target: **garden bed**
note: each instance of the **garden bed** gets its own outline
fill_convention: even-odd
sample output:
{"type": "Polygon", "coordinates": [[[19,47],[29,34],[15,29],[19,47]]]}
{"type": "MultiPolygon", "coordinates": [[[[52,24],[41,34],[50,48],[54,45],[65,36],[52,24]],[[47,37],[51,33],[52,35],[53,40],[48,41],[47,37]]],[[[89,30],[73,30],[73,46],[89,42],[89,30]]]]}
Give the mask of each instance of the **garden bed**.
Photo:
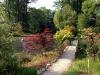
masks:
{"type": "Polygon", "coordinates": [[[64,48],[68,45],[64,42],[63,44],[59,45],[60,46],[54,49],[49,51],[45,51],[41,53],[34,56],[33,54],[31,61],[22,65],[25,67],[33,67],[37,68],[38,72],[37,70],[38,74],[40,74],[48,69],[53,63],[57,61],[57,59],[62,55],[64,48]]]}

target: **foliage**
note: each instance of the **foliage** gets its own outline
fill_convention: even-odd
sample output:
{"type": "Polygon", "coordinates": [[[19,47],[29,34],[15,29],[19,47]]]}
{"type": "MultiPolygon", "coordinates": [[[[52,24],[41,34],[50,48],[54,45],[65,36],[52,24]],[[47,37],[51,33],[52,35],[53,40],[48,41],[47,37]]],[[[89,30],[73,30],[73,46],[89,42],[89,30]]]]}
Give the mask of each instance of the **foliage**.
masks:
{"type": "Polygon", "coordinates": [[[100,27],[96,27],[92,28],[93,32],[98,33],[100,33],[100,27]]]}
{"type": "MultiPolygon", "coordinates": [[[[77,59],[76,59],[74,64],[73,65],[64,75],[82,75],[80,74],[85,75],[87,75],[87,58],[81,60],[77,59]]],[[[100,74],[100,70],[99,72],[100,69],[99,67],[100,65],[99,61],[100,63],[100,61],[96,60],[95,63],[91,58],[90,63],[91,61],[90,66],[90,75],[99,75],[100,74]]]]}
{"type": "Polygon", "coordinates": [[[97,14],[96,10],[97,12],[96,7],[96,2],[93,0],[85,0],[82,4],[82,12],[78,17],[78,23],[77,27],[80,29],[86,28],[89,27],[95,27],[96,23],[96,14],[97,14]]]}
{"type": "Polygon", "coordinates": [[[82,39],[85,39],[86,41],[86,45],[85,43],[86,47],[85,49],[87,53],[87,54],[95,59],[96,58],[98,57],[98,54],[100,50],[99,47],[98,43],[97,45],[98,38],[100,38],[100,37],[96,36],[98,34],[94,33],[93,34],[92,28],[86,28],[88,29],[84,29],[83,33],[84,32],[82,35],[82,39]]]}
{"type": "Polygon", "coordinates": [[[87,41],[84,39],[79,39],[79,43],[78,48],[76,54],[76,58],[81,59],[85,58],[87,55],[85,49],[86,51],[87,45],[87,41]]]}
{"type": "Polygon", "coordinates": [[[59,49],[58,51],[52,50],[54,51],[45,52],[41,55],[42,54],[34,56],[31,62],[30,61],[30,65],[37,66],[35,67],[40,68],[46,66],[47,63],[51,63],[53,61],[58,58],[59,54],[59,49]]]}
{"type": "Polygon", "coordinates": [[[52,23],[53,19],[52,21],[53,17],[53,12],[50,10],[42,7],[38,9],[34,8],[29,8],[29,13],[28,11],[29,17],[29,21],[28,22],[30,26],[30,31],[34,33],[41,32],[43,31],[45,27],[48,27],[52,29],[53,31],[55,27],[54,26],[53,21],[52,23]]]}
{"type": "Polygon", "coordinates": [[[4,6],[1,2],[0,5],[0,23],[4,22],[5,21],[4,17],[5,19],[5,14],[4,10],[5,10],[4,6]]]}
{"type": "Polygon", "coordinates": [[[6,73],[12,72],[17,68],[18,64],[18,63],[15,56],[14,55],[15,52],[12,46],[14,41],[14,39],[10,32],[10,28],[9,27],[11,26],[5,23],[3,24],[1,24],[0,27],[0,74],[2,74],[6,75],[6,73]]]}
{"type": "Polygon", "coordinates": [[[16,58],[17,56],[17,61],[18,61],[20,66],[21,66],[26,63],[30,62],[32,58],[32,54],[24,51],[20,51],[20,52],[15,53],[16,58]]]}
{"type": "Polygon", "coordinates": [[[62,8],[67,4],[69,4],[72,8],[74,10],[78,13],[82,12],[81,11],[82,3],[84,0],[57,0],[59,1],[55,1],[55,6],[58,8],[62,8]]]}
{"type": "Polygon", "coordinates": [[[92,58],[92,62],[93,61],[97,62],[95,61],[99,59],[100,49],[99,45],[100,46],[99,44],[98,44],[100,36],[99,35],[99,34],[93,32],[92,29],[93,28],[87,28],[83,30],[81,36],[80,43],[79,41],[80,46],[79,44],[79,49],[76,55],[79,55],[76,57],[81,58],[86,57],[87,59],[87,72],[85,73],[90,74],[91,74],[91,68],[90,70],[91,64],[90,62],[92,58]]]}
{"type": "Polygon", "coordinates": [[[10,28],[11,26],[5,23],[4,23],[0,25],[0,74],[5,75],[34,75],[32,74],[36,75],[36,71],[35,68],[21,68],[21,64],[26,61],[24,61],[25,58],[28,58],[29,60],[30,56],[28,57],[29,56],[26,57],[27,53],[26,55],[25,53],[23,57],[23,53],[21,56],[17,56],[16,53],[16,52],[13,47],[14,39],[14,38],[10,32],[10,28]]]}
{"type": "Polygon", "coordinates": [[[62,12],[64,21],[66,21],[66,24],[70,25],[74,25],[76,21],[76,12],[72,9],[70,5],[65,5],[63,9],[63,14],[62,12]]]}
{"type": "Polygon", "coordinates": [[[66,5],[61,9],[60,9],[57,11],[56,12],[54,16],[54,22],[56,26],[60,29],[62,29],[64,26],[69,25],[75,25],[76,21],[76,12],[74,11],[73,10],[70,5],[66,5]]]}
{"type": "Polygon", "coordinates": [[[96,2],[93,0],[89,0],[91,1],[87,0],[83,2],[82,7],[82,11],[85,17],[87,17],[86,27],[87,26],[88,27],[93,26],[91,27],[95,26],[96,20],[96,15],[95,11],[96,7],[96,2]]]}
{"type": "Polygon", "coordinates": [[[86,26],[87,28],[87,23],[88,19],[84,14],[80,14],[78,17],[78,23],[77,28],[81,30],[85,28],[86,26]]]}
{"type": "Polygon", "coordinates": [[[21,36],[23,34],[23,30],[21,25],[19,24],[21,23],[16,23],[12,25],[11,30],[13,34],[13,36],[21,36]]]}
{"type": "Polygon", "coordinates": [[[44,14],[41,10],[34,8],[30,8],[29,11],[29,16],[30,20],[29,18],[30,31],[34,33],[42,31],[43,28],[46,23],[45,22],[45,18],[44,14]]]}
{"type": "Polygon", "coordinates": [[[96,18],[96,23],[95,27],[100,27],[100,17],[98,12],[96,18]]]}
{"type": "Polygon", "coordinates": [[[46,7],[40,7],[42,8],[38,8],[44,13],[44,15],[46,19],[45,18],[46,25],[45,26],[47,27],[51,27],[49,26],[54,25],[53,22],[53,18],[54,12],[49,9],[44,8],[46,7]]]}
{"type": "Polygon", "coordinates": [[[31,61],[32,62],[30,62],[27,64],[28,63],[24,64],[24,66],[28,66],[29,67],[34,66],[38,69],[45,68],[47,64],[51,64],[55,62],[56,62],[56,61],[63,52],[64,48],[65,48],[65,44],[61,44],[54,49],[49,51],[45,51],[45,49],[42,53],[38,54],[37,54],[34,56],[33,57],[31,61]]]}
{"type": "Polygon", "coordinates": [[[37,75],[37,69],[36,69],[33,67],[22,67],[18,68],[17,72],[18,71],[15,75],[37,75]]]}
{"type": "Polygon", "coordinates": [[[95,0],[85,0],[82,5],[82,10],[84,14],[90,16],[94,14],[95,10],[95,0]]]}
{"type": "Polygon", "coordinates": [[[99,14],[100,12],[100,1],[98,0],[96,1],[96,5],[95,8],[96,6],[95,13],[99,14]]]}
{"type": "Polygon", "coordinates": [[[4,0],[5,5],[5,9],[7,13],[6,14],[8,18],[9,21],[13,23],[15,23],[20,22],[22,26],[24,31],[28,31],[29,26],[28,23],[28,18],[27,9],[29,1],[33,1],[33,2],[37,0],[4,0]]]}
{"type": "Polygon", "coordinates": [[[45,27],[47,27],[51,29],[54,33],[56,32],[56,28],[53,22],[54,14],[56,12],[50,9],[46,9],[45,7],[40,7],[42,8],[38,8],[44,13],[45,19],[44,18],[45,23],[45,27]]]}
{"type": "Polygon", "coordinates": [[[72,29],[73,31],[72,27],[68,26],[65,26],[67,27],[63,27],[65,28],[60,30],[61,31],[56,32],[56,35],[55,33],[54,37],[56,40],[56,41],[60,43],[67,39],[71,39],[73,37],[73,33],[72,29]]]}
{"type": "MultiPolygon", "coordinates": [[[[32,57],[33,55],[29,53],[24,51],[19,51],[21,52],[17,52],[13,55],[18,58],[16,60],[18,61],[18,65],[15,71],[10,74],[14,75],[12,74],[17,75],[34,75],[32,74],[37,75],[37,69],[34,67],[26,67],[22,65],[29,63],[30,61],[31,63],[32,57]]],[[[15,67],[14,68],[15,70],[15,67]]]]}
{"type": "Polygon", "coordinates": [[[62,11],[61,10],[57,10],[55,14],[54,15],[54,24],[56,25],[60,25],[60,24],[63,20],[62,15],[62,11]]]}
{"type": "Polygon", "coordinates": [[[90,28],[87,29],[86,29],[82,32],[85,32],[85,35],[88,35],[84,37],[86,38],[83,39],[84,36],[81,37],[81,39],[79,39],[79,44],[78,49],[76,53],[76,59],[73,65],[72,66],[64,75],[81,75],[79,74],[86,75],[99,75],[100,73],[100,67],[99,69],[100,63],[99,64],[100,60],[98,56],[100,55],[100,49],[99,45],[100,47],[100,39],[99,41],[100,37],[96,34],[97,35],[93,36],[93,41],[88,39],[91,39],[87,36],[90,36],[91,32],[92,34],[92,29],[90,28]],[[89,53],[89,58],[87,54],[87,48],[89,51],[88,50],[89,53]],[[91,55],[95,53],[96,53],[95,55],[91,55]],[[95,61],[94,58],[94,57],[96,57],[95,61]],[[98,46],[99,48],[99,49],[98,51],[98,46]],[[88,59],[89,61],[90,62],[87,61],[88,59]],[[94,44],[93,42],[94,40],[94,44]],[[91,43],[91,47],[90,45],[91,43]],[[89,74],[88,72],[89,70],[89,74]]]}
{"type": "Polygon", "coordinates": [[[5,75],[9,74],[9,73],[13,72],[17,69],[18,65],[18,63],[16,59],[18,58],[14,56],[15,50],[13,49],[13,45],[14,39],[11,33],[10,34],[10,30],[11,26],[7,23],[6,24],[7,20],[6,22],[5,10],[4,12],[5,9],[3,5],[3,4],[0,3],[0,16],[1,20],[0,25],[0,74],[5,75]]]}

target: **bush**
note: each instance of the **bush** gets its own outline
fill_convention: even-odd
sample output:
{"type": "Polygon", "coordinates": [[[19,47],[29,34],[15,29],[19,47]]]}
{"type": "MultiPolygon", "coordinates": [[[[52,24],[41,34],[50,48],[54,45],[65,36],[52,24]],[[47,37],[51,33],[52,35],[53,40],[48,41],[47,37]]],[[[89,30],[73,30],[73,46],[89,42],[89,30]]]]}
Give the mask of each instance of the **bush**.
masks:
{"type": "Polygon", "coordinates": [[[15,56],[14,57],[15,51],[15,49],[14,51],[12,44],[13,46],[14,39],[10,32],[10,25],[9,25],[5,23],[3,24],[1,24],[0,27],[0,74],[5,75],[8,73],[10,73],[16,70],[16,69],[18,65],[18,63],[15,56]]]}
{"type": "Polygon", "coordinates": [[[62,29],[55,34],[54,37],[58,43],[62,43],[63,41],[67,39],[71,39],[73,37],[73,33],[72,28],[73,27],[67,26],[63,29],[62,29]]]}
{"type": "MultiPolygon", "coordinates": [[[[98,54],[100,51],[98,42],[100,37],[99,38],[99,34],[98,34],[94,32],[93,32],[92,28],[87,28],[83,30],[83,34],[81,36],[81,40],[84,40],[86,42],[82,44],[84,45],[80,46],[81,50],[83,48],[86,52],[88,57],[89,56],[94,58],[94,59],[98,57],[100,55],[98,54]]],[[[80,42],[80,44],[81,44],[81,43],[80,42]]]]}
{"type": "Polygon", "coordinates": [[[78,49],[76,53],[76,58],[77,58],[81,59],[86,57],[87,55],[85,50],[87,46],[87,41],[82,39],[79,39],[78,49]]]}
{"type": "Polygon", "coordinates": [[[14,55],[17,57],[17,61],[18,61],[20,66],[21,66],[26,63],[31,62],[32,58],[32,54],[31,54],[27,52],[23,51],[24,52],[19,52],[14,55]]]}

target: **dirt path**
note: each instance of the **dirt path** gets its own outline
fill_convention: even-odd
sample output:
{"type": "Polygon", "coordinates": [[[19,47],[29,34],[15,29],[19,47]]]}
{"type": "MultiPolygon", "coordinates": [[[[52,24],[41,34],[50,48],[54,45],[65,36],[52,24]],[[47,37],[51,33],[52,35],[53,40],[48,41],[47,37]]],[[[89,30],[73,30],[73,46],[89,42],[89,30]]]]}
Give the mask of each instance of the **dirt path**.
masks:
{"type": "Polygon", "coordinates": [[[77,46],[78,41],[77,40],[73,40],[75,41],[72,41],[72,45],[71,46],[67,46],[64,51],[63,56],[62,54],[61,58],[59,58],[57,62],[52,65],[47,71],[42,74],[43,75],[61,75],[63,72],[68,70],[68,69],[71,65],[71,64],[75,57],[75,54],[77,46]]]}

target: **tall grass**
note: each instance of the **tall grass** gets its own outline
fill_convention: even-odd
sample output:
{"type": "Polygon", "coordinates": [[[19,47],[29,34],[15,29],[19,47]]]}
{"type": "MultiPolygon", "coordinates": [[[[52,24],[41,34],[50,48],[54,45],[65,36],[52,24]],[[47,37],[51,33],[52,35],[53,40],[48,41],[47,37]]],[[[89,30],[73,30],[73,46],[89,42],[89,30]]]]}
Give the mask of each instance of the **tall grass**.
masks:
{"type": "MultiPolygon", "coordinates": [[[[75,62],[71,68],[67,71],[65,75],[88,75],[88,74],[87,70],[88,72],[87,64],[87,58],[83,58],[85,59],[76,59],[75,62]]],[[[90,64],[89,71],[89,75],[100,75],[100,60],[93,61],[93,59],[90,59],[90,64]]]]}

